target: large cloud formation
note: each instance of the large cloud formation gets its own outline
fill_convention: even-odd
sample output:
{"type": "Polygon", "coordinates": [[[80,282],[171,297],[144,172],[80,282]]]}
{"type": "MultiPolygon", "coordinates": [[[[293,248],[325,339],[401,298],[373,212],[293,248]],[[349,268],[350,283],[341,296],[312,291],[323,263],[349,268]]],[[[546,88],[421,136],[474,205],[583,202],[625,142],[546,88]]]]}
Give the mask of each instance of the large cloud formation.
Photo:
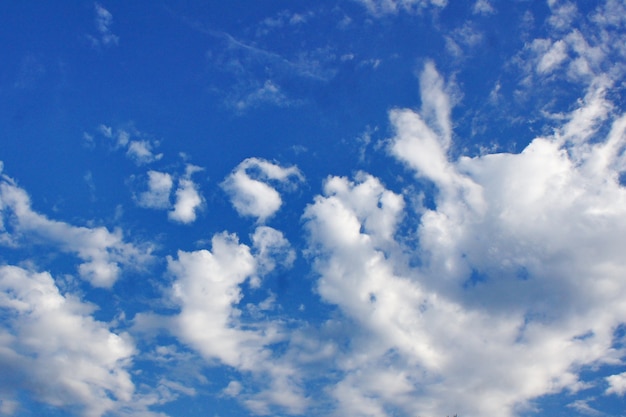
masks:
{"type": "MultiPolygon", "coordinates": [[[[626,186],[626,114],[612,101],[612,89],[624,80],[626,49],[622,3],[610,0],[589,15],[588,27],[571,28],[578,12],[572,2],[549,1],[546,38],[529,40],[518,57],[527,58],[519,93],[556,76],[585,91],[569,112],[549,115],[559,126],[534,138],[520,153],[486,153],[456,156],[451,90],[433,62],[426,62],[419,76],[421,108],[397,108],[388,112],[392,133],[384,147],[405,189],[394,189],[375,173],[360,171],[349,177],[329,175],[303,214],[304,254],[309,263],[315,295],[327,305],[313,318],[289,316],[278,307],[277,296],[263,287],[265,278],[280,266],[290,268],[297,254],[282,231],[263,225],[285,204],[280,191],[295,188],[304,177],[296,166],[285,167],[259,158],[244,159],[221,184],[239,215],[257,220],[248,242],[232,232],[215,233],[206,249],[170,251],[158,280],[162,299],[149,301],[167,312],[143,311],[134,316],[131,330],[140,338],[154,329],[165,331],[155,339],[140,339],[161,357],[180,351],[224,372],[212,382],[216,396],[238,399],[252,414],[337,415],[380,417],[399,415],[441,416],[456,413],[465,417],[525,415],[542,396],[567,392],[583,392],[570,407],[594,413],[583,391],[593,385],[599,394],[623,396],[626,392],[623,333],[626,314],[626,186]],[[589,368],[606,370],[603,377],[583,375],[589,368]],[[584,31],[593,26],[601,36],[588,36],[584,31]]],[[[94,318],[95,306],[60,288],[51,274],[37,271],[29,258],[18,265],[0,265],[0,369],[0,414],[16,414],[22,394],[88,417],[112,415],[154,416],[147,408],[165,400],[166,395],[140,396],[131,378],[132,372],[154,371],[132,366],[144,343],[135,343],[128,334],[94,318]]],[[[0,244],[17,248],[33,240],[78,257],[78,274],[93,286],[111,289],[125,267],[147,263],[151,249],[124,242],[121,231],[77,226],[51,219],[33,210],[27,193],[6,175],[0,179],[0,244]]],[[[135,197],[140,207],[169,210],[170,221],[192,223],[205,202],[191,176],[198,168],[188,164],[184,177],[149,170],[147,190],[135,197]]],[[[442,8],[446,1],[406,0],[360,0],[374,14],[442,8]]],[[[173,379],[161,378],[157,388],[173,396],[199,392],[173,379]]],[[[139,165],[159,159],[139,142],[127,152],[139,165]]],[[[488,1],[475,1],[475,13],[494,13],[488,1]]],[[[119,145],[131,143],[121,135],[119,145]]]]}
{"type": "MultiPolygon", "coordinates": [[[[419,250],[396,239],[404,216],[404,197],[385,188],[377,178],[360,172],[353,181],[340,177],[329,177],[323,193],[305,212],[312,250],[317,252],[315,267],[320,276],[317,287],[322,298],[336,306],[366,334],[346,352],[340,366],[344,374],[332,391],[343,414],[358,416],[386,416],[396,410],[413,415],[440,415],[455,409],[467,416],[497,415],[507,417],[529,407],[533,399],[546,394],[583,388],[579,373],[584,366],[618,362],[623,353],[614,346],[615,333],[626,312],[626,266],[622,251],[626,229],[626,189],[619,183],[619,173],[625,171],[626,115],[615,117],[606,138],[598,138],[598,125],[611,116],[603,80],[591,84],[582,106],[570,114],[568,122],[551,136],[535,138],[520,154],[499,153],[453,160],[448,156],[451,140],[449,100],[434,66],[428,62],[421,75],[422,95],[422,113],[407,109],[392,110],[389,117],[396,134],[389,140],[389,152],[421,180],[431,181],[437,189],[433,208],[422,207],[416,237],[419,250]],[[420,266],[411,266],[410,259],[418,257],[420,266]]],[[[621,374],[609,378],[612,393],[621,393],[621,374]]]]}

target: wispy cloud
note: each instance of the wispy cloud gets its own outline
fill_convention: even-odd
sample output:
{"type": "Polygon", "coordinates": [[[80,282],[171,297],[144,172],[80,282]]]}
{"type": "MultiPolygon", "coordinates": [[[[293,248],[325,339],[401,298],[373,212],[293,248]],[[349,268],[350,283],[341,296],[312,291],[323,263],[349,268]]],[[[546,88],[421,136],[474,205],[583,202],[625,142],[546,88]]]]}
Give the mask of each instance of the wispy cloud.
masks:
{"type": "Polygon", "coordinates": [[[14,244],[27,241],[31,238],[39,239],[59,251],[74,254],[84,262],[78,266],[78,271],[81,277],[97,287],[110,288],[120,276],[122,266],[129,268],[139,268],[151,259],[151,248],[139,246],[124,242],[122,231],[118,229],[112,232],[103,227],[92,228],[74,226],[64,222],[52,220],[32,210],[28,194],[6,175],[0,179],[0,213],[5,220],[0,223],[3,239],[14,244]],[[10,223],[12,231],[6,230],[10,223]]]}
{"type": "Polygon", "coordinates": [[[268,79],[263,85],[246,93],[235,94],[230,105],[239,112],[242,112],[251,107],[257,107],[266,104],[271,104],[280,107],[286,107],[299,103],[295,100],[289,99],[283,92],[279,86],[268,79]]]}
{"type": "Polygon", "coordinates": [[[371,13],[375,15],[394,14],[403,11],[414,13],[418,13],[429,8],[433,8],[436,10],[446,7],[448,0],[356,0],[364,5],[371,13]]]}
{"type": "Polygon", "coordinates": [[[95,36],[88,36],[94,46],[103,46],[107,47],[117,45],[120,37],[111,32],[111,28],[113,21],[113,15],[105,8],[101,4],[96,2],[94,5],[96,16],[95,20],[96,28],[98,34],[95,36]]]}
{"type": "MultiPolygon", "coordinates": [[[[125,155],[137,165],[146,165],[162,159],[163,153],[154,153],[154,148],[159,147],[159,141],[138,130],[132,125],[116,129],[110,126],[102,124],[97,129],[100,136],[105,138],[113,149],[120,149],[125,150],[125,155]]],[[[84,136],[88,143],[93,143],[94,139],[92,134],[85,133],[84,136]]]]}
{"type": "Polygon", "coordinates": [[[473,7],[472,12],[475,14],[486,15],[490,15],[495,13],[496,12],[493,6],[489,1],[490,0],[476,0],[473,7]]]}

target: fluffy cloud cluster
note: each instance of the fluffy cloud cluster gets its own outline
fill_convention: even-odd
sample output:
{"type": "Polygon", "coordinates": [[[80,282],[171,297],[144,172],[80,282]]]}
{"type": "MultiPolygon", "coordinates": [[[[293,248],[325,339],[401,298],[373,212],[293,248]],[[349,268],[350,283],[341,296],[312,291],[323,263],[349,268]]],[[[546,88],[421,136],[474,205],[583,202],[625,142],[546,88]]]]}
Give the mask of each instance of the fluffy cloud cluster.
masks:
{"type": "MultiPolygon", "coordinates": [[[[397,412],[415,415],[444,415],[454,409],[466,416],[496,415],[509,417],[530,406],[532,399],[566,389],[576,391],[584,387],[578,374],[584,366],[619,362],[624,353],[614,347],[614,333],[626,313],[626,265],[621,252],[626,234],[626,191],[619,181],[619,173],[626,171],[626,115],[615,118],[606,139],[596,137],[600,123],[610,117],[605,85],[600,80],[592,85],[582,106],[570,114],[568,122],[552,136],[535,138],[520,154],[494,154],[450,160],[450,110],[443,84],[431,63],[422,72],[422,113],[406,109],[393,110],[389,117],[396,134],[389,142],[389,152],[422,180],[431,181],[437,188],[434,208],[422,207],[416,238],[420,250],[400,246],[395,237],[404,214],[403,197],[388,190],[374,177],[361,173],[352,182],[345,178],[330,177],[322,194],[305,213],[312,249],[317,252],[318,290],[323,299],[338,306],[348,318],[360,326],[362,334],[339,363],[344,375],[332,390],[342,413],[357,416],[385,416],[397,412]],[[419,267],[410,266],[415,256],[419,259],[419,267]]],[[[621,394],[623,378],[619,374],[608,378],[608,393],[621,394]]]]}
{"type": "Polygon", "coordinates": [[[246,311],[253,311],[252,320],[241,307],[244,295],[243,288],[246,284],[253,289],[259,287],[263,276],[274,270],[278,264],[288,268],[294,260],[295,254],[281,232],[266,226],[259,226],[252,236],[253,247],[240,243],[236,235],[225,233],[216,234],[212,239],[211,250],[200,250],[191,252],[179,251],[176,258],[168,257],[168,271],[175,279],[168,293],[172,303],[180,309],[179,313],[166,317],[159,317],[146,313],[138,315],[135,320],[136,328],[144,331],[148,328],[163,328],[200,354],[208,363],[225,365],[244,375],[248,375],[257,382],[263,381],[265,388],[259,390],[233,379],[223,390],[224,395],[235,397],[254,413],[267,414],[276,406],[292,414],[300,414],[308,403],[302,392],[301,376],[293,364],[273,352],[272,346],[286,341],[289,337],[280,321],[265,318],[263,311],[272,308],[273,296],[259,303],[246,303],[246,311]]]}
{"type": "MultiPolygon", "coordinates": [[[[275,294],[262,288],[266,277],[280,266],[291,267],[297,254],[282,232],[263,224],[283,206],[281,192],[294,189],[305,178],[296,166],[285,167],[256,157],[244,160],[220,183],[239,215],[258,220],[247,245],[236,234],[216,233],[209,248],[167,254],[163,300],[150,300],[167,309],[167,313],[141,312],[134,317],[132,331],[162,330],[167,346],[156,346],[151,353],[158,361],[185,349],[189,363],[226,368],[217,395],[238,400],[254,414],[337,415],[380,417],[396,415],[445,415],[514,417],[532,410],[540,397],[569,391],[581,393],[570,407],[582,413],[595,413],[592,398],[581,398],[591,385],[602,395],[625,396],[623,328],[626,311],[626,187],[626,117],[610,99],[613,87],[623,81],[624,35],[624,5],[610,0],[588,15],[600,36],[590,37],[574,25],[581,14],[571,2],[548,1],[547,36],[526,43],[531,78],[560,76],[586,89],[573,111],[552,116],[561,126],[532,140],[520,153],[489,153],[455,157],[451,94],[432,61],[426,63],[420,75],[421,108],[390,110],[389,121],[393,131],[384,148],[395,163],[405,189],[393,191],[376,175],[360,171],[351,178],[330,175],[303,214],[305,253],[313,269],[313,291],[326,305],[315,323],[283,315],[275,294]],[[583,370],[618,364],[616,374],[584,380],[583,370]],[[433,184],[432,202],[414,191],[424,183],[433,184]]],[[[146,408],[164,398],[140,398],[130,377],[136,348],[130,337],[93,318],[94,307],[59,291],[51,275],[15,266],[0,266],[0,369],[0,414],[16,413],[23,391],[43,402],[91,417],[110,414],[153,415],[146,408]]],[[[112,287],[124,266],[146,263],[150,251],[124,242],[121,232],[68,225],[32,211],[26,192],[4,175],[0,181],[0,244],[16,247],[33,238],[79,258],[79,273],[96,287],[112,287]]],[[[191,177],[198,168],[189,164],[183,176],[152,170],[147,172],[147,189],[134,197],[141,207],[168,211],[169,220],[192,223],[204,201],[191,177]]],[[[151,143],[102,126],[101,131],[138,164],[157,161],[151,143]]],[[[375,14],[445,7],[446,1],[406,0],[361,0],[375,14]]],[[[156,387],[171,398],[200,391],[162,377],[156,387]]],[[[496,13],[488,0],[475,1],[472,12],[485,15],[496,13]]],[[[270,82],[256,99],[267,100],[280,92],[270,82]]]]}
{"type": "Polygon", "coordinates": [[[151,259],[151,247],[140,247],[124,242],[121,230],[110,231],[103,227],[91,228],[73,226],[64,222],[52,220],[32,210],[28,194],[11,179],[4,175],[0,179],[0,243],[16,246],[29,239],[46,243],[55,247],[60,251],[73,254],[84,262],[78,266],[79,275],[94,286],[108,288],[112,286],[120,276],[121,266],[132,267],[140,267],[151,259]]]}
{"type": "Polygon", "coordinates": [[[282,199],[279,193],[272,185],[288,188],[293,188],[304,178],[296,166],[284,167],[259,158],[248,158],[239,164],[231,174],[222,182],[222,187],[228,194],[234,207],[241,216],[257,217],[258,222],[262,223],[277,212],[282,204],[282,199]]]}
{"type": "Polygon", "coordinates": [[[91,316],[94,306],[86,304],[71,296],[60,293],[49,273],[38,273],[13,266],[0,266],[0,312],[3,318],[3,325],[0,329],[0,364],[3,376],[0,380],[0,415],[10,415],[20,407],[15,401],[20,390],[27,390],[39,400],[53,406],[66,408],[87,417],[98,417],[119,409],[121,404],[129,403],[133,397],[135,388],[130,376],[129,370],[135,347],[127,334],[112,333],[105,324],[94,320],[91,316]]]}
{"type": "MultiPolygon", "coordinates": [[[[155,154],[154,149],[159,145],[158,141],[148,138],[136,129],[131,127],[129,128],[114,129],[110,126],[100,125],[98,129],[99,133],[106,138],[114,142],[113,145],[116,149],[122,149],[126,151],[126,156],[138,165],[145,165],[159,160],[163,157],[163,153],[155,154]]],[[[93,140],[92,135],[86,134],[87,140],[93,140]]]]}
{"type": "Polygon", "coordinates": [[[623,15],[626,9],[622,2],[610,0],[600,5],[586,18],[576,4],[568,1],[548,1],[551,13],[547,21],[549,28],[547,36],[533,40],[526,45],[527,59],[520,61],[525,63],[527,75],[526,82],[530,83],[535,76],[541,79],[558,77],[579,84],[588,85],[602,74],[614,80],[620,79],[626,72],[626,45],[626,35],[623,30],[623,15]]]}
{"type": "Polygon", "coordinates": [[[195,221],[197,217],[197,213],[202,207],[203,199],[199,192],[197,184],[191,179],[193,173],[201,170],[201,168],[193,165],[187,165],[185,173],[177,182],[177,189],[174,191],[175,201],[172,205],[171,198],[172,190],[174,186],[174,180],[171,174],[152,170],[148,171],[148,189],[138,194],[136,198],[137,204],[142,207],[147,208],[163,210],[169,210],[168,214],[168,218],[173,221],[185,224],[191,223],[195,221]]]}
{"type": "MultiPolygon", "coordinates": [[[[160,210],[168,210],[168,218],[176,223],[189,224],[196,220],[198,211],[202,208],[204,202],[197,185],[192,179],[193,174],[202,170],[202,168],[191,164],[186,164],[184,174],[177,177],[169,173],[152,170],[147,171],[147,190],[140,192],[134,196],[136,203],[141,207],[160,210]],[[175,181],[177,186],[173,192],[175,181]],[[172,204],[172,191],[174,200],[172,204]]],[[[108,139],[114,141],[114,149],[125,149],[127,157],[135,162],[139,166],[152,163],[162,159],[163,153],[155,154],[152,150],[160,144],[134,128],[114,129],[105,125],[99,125],[99,133],[108,139]]],[[[93,141],[93,137],[85,133],[85,138],[89,141],[93,141]]]]}

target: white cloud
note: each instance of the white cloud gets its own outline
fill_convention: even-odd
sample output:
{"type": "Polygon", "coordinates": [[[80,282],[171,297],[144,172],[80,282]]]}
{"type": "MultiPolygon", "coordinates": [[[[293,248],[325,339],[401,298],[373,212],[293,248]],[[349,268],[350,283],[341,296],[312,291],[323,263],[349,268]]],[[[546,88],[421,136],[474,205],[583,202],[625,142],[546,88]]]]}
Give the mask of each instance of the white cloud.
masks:
{"type": "Polygon", "coordinates": [[[197,215],[196,213],[203,201],[198,191],[195,183],[189,179],[182,178],[178,182],[178,187],[175,193],[176,199],[173,210],[168,213],[168,217],[172,220],[186,224],[195,221],[197,215]]]}
{"type": "Polygon", "coordinates": [[[550,13],[547,19],[549,25],[546,36],[526,43],[525,51],[515,58],[525,73],[522,84],[526,88],[532,87],[536,75],[543,81],[551,81],[566,80],[582,87],[583,91],[593,83],[597,77],[607,77],[614,82],[619,82],[626,72],[624,61],[626,54],[626,34],[619,30],[620,14],[624,6],[612,0],[608,0],[597,6],[595,10],[589,14],[589,19],[582,19],[574,3],[569,2],[549,1],[550,13]]]}
{"type": "Polygon", "coordinates": [[[610,376],[605,378],[609,385],[605,392],[607,394],[614,394],[619,396],[623,396],[626,392],[626,372],[610,376]]]}
{"type": "Polygon", "coordinates": [[[238,98],[233,104],[237,111],[243,111],[251,107],[255,107],[260,105],[269,103],[281,107],[285,107],[295,103],[295,101],[290,100],[281,90],[279,86],[274,82],[267,80],[263,85],[249,92],[243,96],[238,98]]]}
{"type": "Polygon", "coordinates": [[[222,183],[223,188],[229,196],[234,207],[241,216],[257,217],[258,222],[263,222],[277,212],[283,203],[278,191],[266,182],[273,183],[283,187],[295,187],[298,182],[303,180],[303,176],[295,166],[285,168],[265,160],[257,158],[248,158],[239,164],[229,176],[222,183]]]}
{"type": "Polygon", "coordinates": [[[192,175],[196,172],[202,171],[202,168],[191,164],[186,164],[185,173],[176,180],[177,185],[174,192],[175,200],[173,205],[171,199],[172,191],[174,188],[175,177],[169,173],[150,170],[148,174],[147,190],[142,192],[135,196],[135,200],[140,207],[162,210],[168,210],[168,218],[172,221],[185,224],[191,223],[196,220],[198,211],[203,208],[204,200],[199,191],[198,186],[192,179],[192,175]]]}
{"type": "MultiPolygon", "coordinates": [[[[626,189],[619,184],[618,173],[625,169],[623,151],[626,144],[626,115],[615,119],[607,138],[597,137],[597,124],[612,116],[605,98],[606,84],[595,82],[579,109],[566,116],[566,124],[552,136],[535,138],[520,154],[489,154],[452,160],[448,155],[449,105],[436,81],[422,98],[423,115],[410,110],[394,110],[389,115],[396,134],[390,141],[390,152],[419,177],[433,181],[438,190],[434,208],[421,207],[417,236],[420,251],[396,241],[399,223],[406,214],[402,197],[386,189],[376,178],[359,173],[354,181],[332,176],[304,216],[309,233],[310,248],[319,277],[316,290],[325,301],[338,306],[353,326],[352,345],[336,357],[342,377],[329,390],[338,402],[340,414],[359,416],[385,416],[390,414],[443,415],[452,411],[464,415],[494,415],[510,417],[531,406],[531,401],[543,395],[584,388],[577,375],[584,365],[618,363],[621,353],[613,348],[613,332],[626,314],[626,267],[621,250],[626,242],[626,189]],[[412,257],[419,259],[418,266],[410,266],[412,257]]],[[[621,393],[621,376],[609,379],[609,393],[621,393]]],[[[437,80],[439,75],[423,72],[422,80],[437,80]]]]}
{"type": "Polygon", "coordinates": [[[175,190],[176,201],[172,210],[168,212],[168,216],[171,220],[186,224],[196,221],[197,213],[202,207],[203,201],[204,201],[199,192],[197,186],[191,179],[192,174],[202,170],[202,168],[189,164],[186,166],[186,172],[184,176],[178,180],[178,186],[176,192],[175,190]]]}
{"type": "Polygon", "coordinates": [[[273,228],[266,226],[258,226],[252,236],[252,241],[259,268],[262,274],[268,273],[274,270],[277,262],[286,267],[291,267],[296,257],[295,251],[291,247],[289,241],[284,237],[283,233],[273,228]]]}
{"type": "Polygon", "coordinates": [[[560,30],[566,30],[570,28],[576,17],[578,12],[577,7],[574,3],[567,1],[563,2],[555,0],[549,0],[548,3],[552,12],[547,22],[555,29],[560,30]]]}
{"type": "MultiPolygon", "coordinates": [[[[549,73],[565,61],[568,57],[567,51],[567,47],[566,43],[562,40],[558,40],[549,46],[547,50],[543,54],[540,59],[537,65],[537,72],[542,73],[549,73]]],[[[543,45],[542,43],[540,44],[536,39],[535,44],[539,45],[543,45]]]]}
{"type": "Polygon", "coordinates": [[[591,16],[591,20],[595,21],[604,27],[618,27],[626,22],[626,6],[621,0],[608,0],[597,7],[596,12],[591,16]]]}
{"type": "MultiPolygon", "coordinates": [[[[139,166],[158,161],[164,157],[162,153],[154,154],[154,148],[159,146],[159,142],[149,137],[132,126],[118,129],[113,129],[112,127],[101,124],[98,128],[98,132],[103,136],[113,142],[114,149],[125,149],[127,157],[133,161],[139,166]]],[[[85,134],[89,137],[92,135],[85,134]]]]}
{"type": "Polygon", "coordinates": [[[170,199],[170,195],[173,185],[173,180],[170,174],[156,171],[148,171],[148,190],[139,194],[137,201],[141,207],[157,209],[167,209],[171,206],[170,199]]]}
{"type": "Polygon", "coordinates": [[[231,397],[237,397],[240,393],[242,389],[242,384],[236,381],[230,381],[226,388],[223,391],[224,394],[231,397]]]}
{"type": "Polygon", "coordinates": [[[475,14],[487,15],[494,14],[495,10],[488,0],[477,0],[474,4],[472,12],[475,14]]]}
{"type": "MultiPolygon", "coordinates": [[[[175,279],[171,292],[172,301],[180,307],[180,313],[171,319],[170,331],[182,341],[196,350],[209,362],[218,361],[239,371],[250,373],[256,378],[270,378],[265,383],[268,388],[253,394],[247,393],[239,399],[256,412],[270,410],[274,404],[296,414],[304,409],[306,400],[301,393],[296,372],[290,365],[274,356],[269,346],[285,339],[279,324],[268,321],[249,323],[241,319],[242,312],[237,307],[243,296],[241,285],[257,276],[259,262],[253,255],[249,247],[238,242],[236,236],[224,233],[213,236],[211,251],[205,250],[190,252],[179,251],[176,259],[168,258],[168,269],[175,279]]],[[[260,249],[261,264],[265,255],[263,248],[276,247],[283,250],[286,245],[277,231],[264,229],[258,232],[256,242],[262,242],[260,249]]],[[[242,390],[241,383],[231,381],[224,391],[226,395],[239,396],[242,390]]]]}
{"type": "Polygon", "coordinates": [[[121,230],[117,229],[113,232],[109,232],[106,228],[102,227],[93,228],[72,226],[66,223],[49,219],[45,216],[35,212],[31,209],[29,197],[25,191],[17,186],[14,181],[4,175],[0,181],[0,213],[4,219],[0,224],[5,230],[2,240],[8,240],[12,243],[17,244],[25,237],[37,238],[56,247],[60,251],[74,254],[84,262],[79,265],[78,271],[81,277],[97,287],[109,288],[115,283],[121,272],[120,266],[131,267],[140,267],[151,259],[150,247],[140,247],[124,242],[121,230]],[[7,225],[7,219],[13,229],[12,233],[6,231],[7,225]]]}
{"type": "Polygon", "coordinates": [[[259,332],[241,330],[236,328],[238,312],[234,305],[238,304],[242,297],[240,286],[256,271],[256,263],[248,247],[238,242],[233,235],[215,235],[212,241],[212,252],[205,250],[190,252],[179,251],[177,259],[168,258],[168,269],[176,278],[172,291],[172,297],[181,308],[181,312],[175,319],[174,329],[181,339],[192,346],[209,359],[216,358],[229,365],[237,368],[241,367],[251,369],[254,365],[253,358],[269,354],[262,350],[262,336],[259,332]]]}
{"type": "Polygon", "coordinates": [[[134,385],[128,372],[135,349],[128,335],[112,333],[104,323],[96,321],[91,317],[94,307],[68,295],[61,295],[49,273],[38,273],[12,266],[0,266],[0,309],[5,319],[0,334],[0,365],[3,375],[0,381],[0,413],[9,415],[17,408],[18,390],[27,390],[35,399],[53,406],[73,409],[86,417],[99,417],[118,408],[121,403],[130,403],[134,395],[134,385]]]}
{"type": "Polygon", "coordinates": [[[419,12],[427,8],[432,7],[439,9],[446,7],[448,0],[356,0],[362,3],[373,15],[380,15],[393,13],[397,13],[400,11],[405,11],[413,13],[419,12]]]}
{"type": "Polygon", "coordinates": [[[269,17],[265,19],[260,23],[260,27],[257,31],[257,35],[266,35],[269,31],[289,25],[300,25],[307,22],[307,20],[313,17],[315,13],[310,11],[303,13],[293,13],[287,10],[283,10],[273,17],[269,17]]]}
{"type": "Polygon", "coordinates": [[[155,155],[152,151],[152,147],[151,143],[145,140],[139,141],[131,141],[128,145],[127,154],[129,158],[134,160],[138,165],[146,164],[158,160],[162,158],[163,154],[159,154],[155,155]]]}
{"type": "Polygon", "coordinates": [[[101,45],[106,46],[117,45],[119,41],[119,37],[117,35],[113,34],[110,28],[113,21],[113,17],[111,13],[100,4],[96,2],[94,6],[96,14],[96,28],[98,32],[98,38],[91,36],[89,37],[94,45],[95,46],[101,45]]]}
{"type": "Polygon", "coordinates": [[[568,408],[571,408],[582,414],[594,416],[601,416],[605,414],[595,409],[589,405],[589,402],[594,400],[594,398],[590,399],[581,399],[577,400],[572,403],[567,405],[568,408]]]}

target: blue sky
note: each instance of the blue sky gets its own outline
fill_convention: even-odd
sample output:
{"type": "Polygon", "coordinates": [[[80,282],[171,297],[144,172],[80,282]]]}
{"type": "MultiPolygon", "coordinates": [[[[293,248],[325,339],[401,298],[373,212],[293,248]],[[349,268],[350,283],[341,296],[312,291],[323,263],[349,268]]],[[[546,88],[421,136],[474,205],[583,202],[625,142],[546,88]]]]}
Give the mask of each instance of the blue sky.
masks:
{"type": "Polygon", "coordinates": [[[370,0],[272,1],[112,1],[2,2],[0,8],[0,416],[273,416],[436,417],[623,416],[626,391],[626,6],[622,1],[370,0]]]}

